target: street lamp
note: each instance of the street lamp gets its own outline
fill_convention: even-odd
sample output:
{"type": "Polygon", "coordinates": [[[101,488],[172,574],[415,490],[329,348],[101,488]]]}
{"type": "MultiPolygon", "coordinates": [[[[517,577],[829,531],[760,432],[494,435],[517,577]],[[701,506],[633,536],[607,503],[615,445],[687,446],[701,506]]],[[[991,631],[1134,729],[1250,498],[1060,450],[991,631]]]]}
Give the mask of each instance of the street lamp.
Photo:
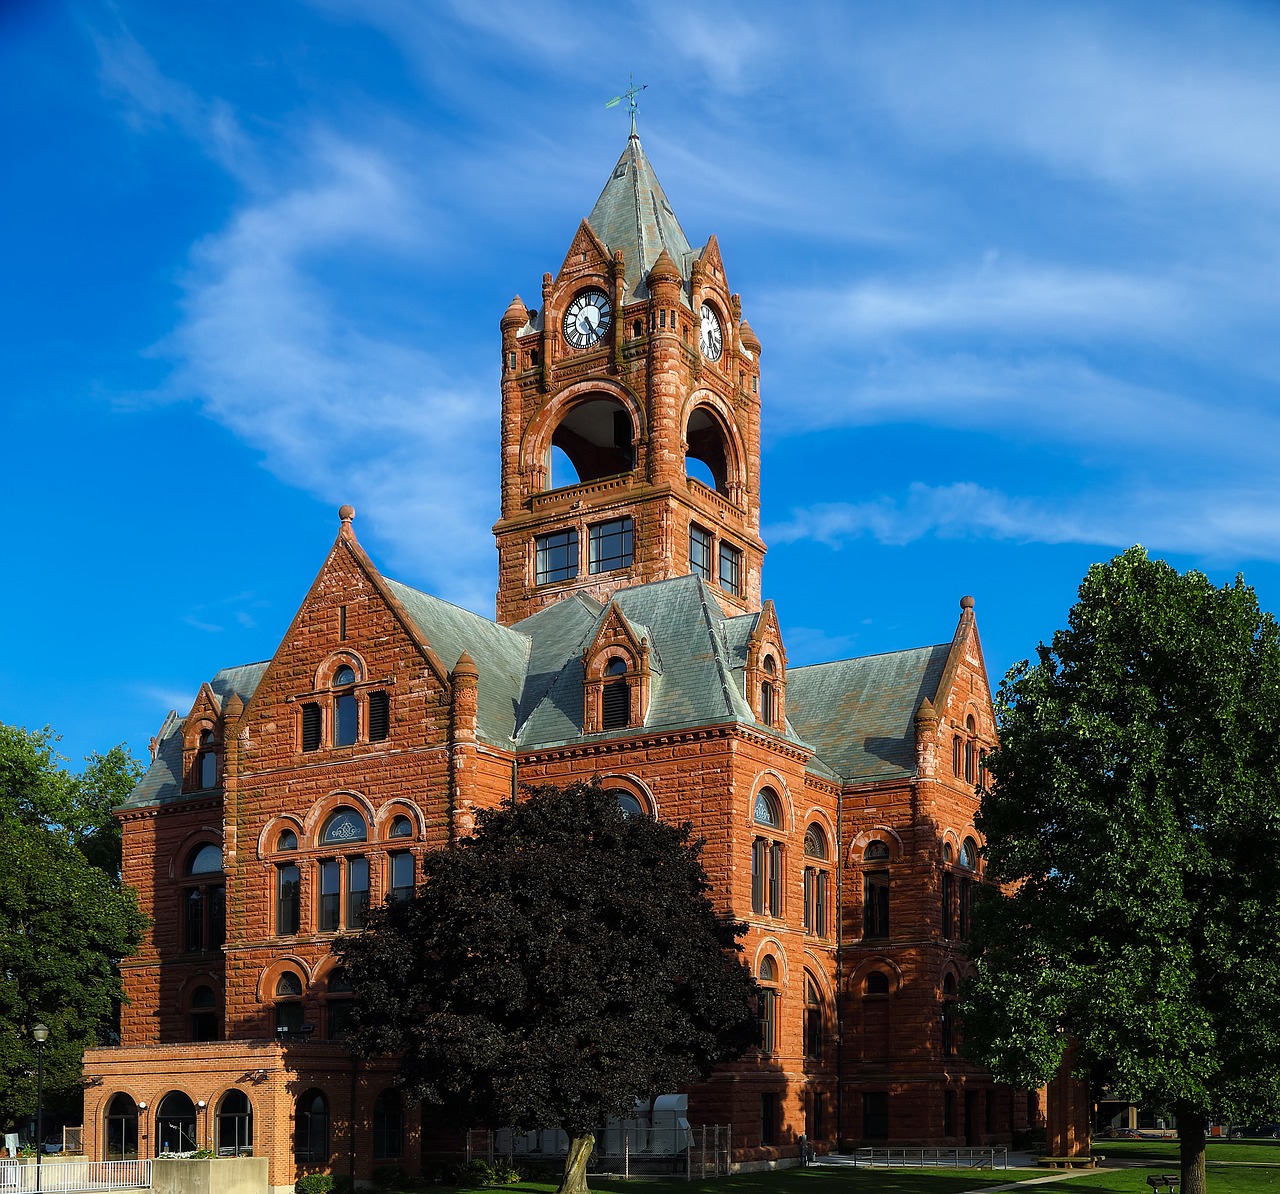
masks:
{"type": "Polygon", "coordinates": [[[36,1043],[37,1053],[37,1106],[36,1129],[36,1190],[41,1191],[41,1165],[43,1146],[43,1054],[50,1029],[40,1021],[32,1027],[32,1035],[36,1043]]]}

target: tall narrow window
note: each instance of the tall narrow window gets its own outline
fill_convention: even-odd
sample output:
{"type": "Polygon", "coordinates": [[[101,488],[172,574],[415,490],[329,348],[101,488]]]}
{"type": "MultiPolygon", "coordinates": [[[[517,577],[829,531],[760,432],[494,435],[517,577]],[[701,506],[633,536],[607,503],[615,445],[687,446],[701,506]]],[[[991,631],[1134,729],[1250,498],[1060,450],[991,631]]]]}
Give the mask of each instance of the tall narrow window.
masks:
{"type": "Polygon", "coordinates": [[[304,1025],[304,1010],[302,1002],[303,987],[301,978],[295,972],[287,971],[278,978],[275,993],[275,1024],[277,1036],[287,1036],[302,1032],[304,1025]]]}
{"type": "MultiPolygon", "coordinates": [[[[334,736],[333,745],[337,747],[352,745],[357,741],[358,731],[358,710],[357,699],[354,691],[337,692],[334,698],[334,736]]],[[[338,669],[333,678],[334,689],[354,684],[357,676],[351,667],[344,665],[338,669]]]]}
{"type": "Polygon", "coordinates": [[[767,869],[767,850],[768,844],[765,839],[757,837],[753,840],[751,862],[752,900],[752,911],[761,915],[765,910],[765,888],[767,869]]]}
{"type": "Polygon", "coordinates": [[[864,871],[864,937],[885,938],[889,936],[889,872],[886,870],[864,871]]]}
{"type": "Polygon", "coordinates": [[[201,952],[221,949],[225,936],[225,884],[222,879],[222,852],[219,846],[210,843],[198,846],[188,859],[184,884],[183,901],[184,948],[191,952],[201,952]]]}
{"type": "Polygon", "coordinates": [[[326,1035],[329,1040],[344,1040],[350,1020],[353,987],[342,970],[336,970],[329,977],[326,994],[326,1035]]]}
{"type": "Polygon", "coordinates": [[[289,935],[298,934],[300,927],[300,868],[295,864],[287,864],[277,867],[276,935],[289,935]]]}
{"type": "Polygon", "coordinates": [[[217,996],[213,989],[205,984],[196,988],[190,999],[190,1040],[197,1042],[205,1042],[219,1039],[217,1007],[217,996]]]}
{"type": "Polygon", "coordinates": [[[778,973],[776,964],[771,956],[765,956],[761,961],[758,978],[758,1010],[761,1052],[766,1055],[774,1053],[777,1046],[778,1002],[778,973]]]}
{"type": "Polygon", "coordinates": [[[339,608],[339,640],[344,642],[347,638],[347,606],[342,604],[339,608]]]}
{"type": "Polygon", "coordinates": [[[941,880],[941,891],[942,911],[941,915],[942,935],[943,939],[951,939],[955,934],[955,877],[950,871],[944,871],[941,880]]]}
{"type": "Polygon", "coordinates": [[[783,913],[783,846],[781,842],[775,841],[770,843],[769,856],[769,914],[774,917],[781,917],[783,913]]]}
{"type": "Polygon", "coordinates": [[[823,1057],[824,1010],[820,992],[814,979],[810,976],[806,976],[806,999],[804,1019],[804,1056],[811,1060],[819,1060],[823,1057]]]}
{"type": "Polygon", "coordinates": [[[615,657],[605,666],[605,677],[617,677],[606,680],[602,690],[602,729],[607,730],[626,728],[630,723],[630,689],[626,679],[627,667],[625,660],[615,657]]]}
{"type": "Polygon", "coordinates": [[[722,541],[719,552],[719,584],[724,591],[734,596],[742,596],[741,569],[742,551],[722,541]]]}
{"type": "Polygon", "coordinates": [[[403,1151],[403,1101],[399,1091],[388,1089],[380,1093],[374,1104],[373,1113],[373,1155],[375,1159],[386,1159],[399,1158],[403,1151]]]}
{"type": "Polygon", "coordinates": [[[868,1092],[863,1093],[863,1138],[869,1140],[887,1140],[889,1136],[888,1092],[868,1092]]]}
{"type": "Polygon", "coordinates": [[[535,541],[535,583],[540,585],[575,578],[578,574],[578,533],[576,529],[569,529],[537,537],[535,541]]]}
{"type": "Polygon", "coordinates": [[[321,931],[334,931],[341,927],[341,864],[336,858],[320,862],[320,897],[318,927],[321,931]]]}
{"type": "Polygon", "coordinates": [[[712,534],[700,527],[690,525],[690,572],[706,580],[711,580],[712,556],[712,534]]]}
{"type": "Polygon", "coordinates": [[[200,752],[198,756],[198,784],[200,789],[209,789],[215,787],[217,783],[217,756],[215,748],[215,736],[211,730],[203,730],[200,736],[200,752]]]}
{"type": "Polygon", "coordinates": [[[300,1162],[328,1162],[330,1153],[329,1144],[329,1109],[326,1097],[319,1090],[309,1090],[299,1097],[296,1109],[295,1130],[295,1159],[300,1162]]]}
{"type": "Polygon", "coordinates": [[[633,519],[629,516],[589,526],[589,573],[595,574],[630,567],[633,561],[633,519]]]}
{"type": "Polygon", "coordinates": [[[776,720],[775,689],[773,683],[767,679],[761,682],[761,724],[774,728],[776,720]]]}
{"type": "Polygon", "coordinates": [[[361,856],[346,859],[347,873],[347,929],[360,929],[364,927],[368,909],[370,880],[369,861],[361,856]]]}
{"type": "Polygon", "coordinates": [[[232,1156],[252,1153],[253,1141],[253,1124],[252,1107],[246,1094],[239,1090],[231,1090],[224,1096],[218,1109],[216,1146],[220,1156],[232,1156]]]}
{"type": "Polygon", "coordinates": [[[368,703],[369,737],[370,741],[381,741],[389,738],[389,694],[383,690],[369,692],[368,703]]]}
{"type": "Polygon", "coordinates": [[[389,865],[389,898],[393,900],[406,900],[413,894],[415,873],[413,854],[407,851],[390,854],[389,865]]]}
{"type": "Polygon", "coordinates": [[[778,1093],[770,1091],[761,1093],[761,1144],[765,1146],[775,1145],[777,1141],[780,1102],[778,1093]]]}
{"type": "Polygon", "coordinates": [[[944,977],[941,1012],[941,1038],[943,1055],[949,1057],[956,1053],[955,1029],[955,1007],[958,989],[954,975],[949,974],[944,977]]]}

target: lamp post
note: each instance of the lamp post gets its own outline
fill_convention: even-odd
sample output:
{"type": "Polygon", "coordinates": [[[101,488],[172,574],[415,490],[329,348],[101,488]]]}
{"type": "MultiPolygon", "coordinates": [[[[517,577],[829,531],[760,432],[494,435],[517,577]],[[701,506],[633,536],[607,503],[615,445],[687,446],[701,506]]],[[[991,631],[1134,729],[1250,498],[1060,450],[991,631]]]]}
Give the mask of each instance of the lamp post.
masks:
{"type": "Polygon", "coordinates": [[[49,1035],[49,1028],[41,1022],[37,1022],[32,1029],[32,1035],[36,1043],[37,1055],[37,1105],[36,1128],[36,1190],[41,1191],[41,1164],[43,1148],[43,1051],[49,1035]]]}

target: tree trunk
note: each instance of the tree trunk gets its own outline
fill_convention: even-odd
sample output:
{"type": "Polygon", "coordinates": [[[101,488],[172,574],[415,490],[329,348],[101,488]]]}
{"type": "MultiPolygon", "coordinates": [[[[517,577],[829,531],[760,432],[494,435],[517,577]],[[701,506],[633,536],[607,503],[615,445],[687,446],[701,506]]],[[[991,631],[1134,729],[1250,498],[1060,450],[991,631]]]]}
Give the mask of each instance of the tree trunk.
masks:
{"type": "Polygon", "coordinates": [[[590,1194],[586,1178],[587,1166],[594,1148],[595,1138],[592,1132],[578,1132],[571,1137],[562,1180],[556,1194],[590,1194]]]}
{"type": "Polygon", "coordinates": [[[1205,1112],[1180,1103],[1175,1108],[1178,1124],[1181,1175],[1181,1194],[1206,1194],[1205,1142],[1206,1138],[1207,1116],[1205,1112]]]}

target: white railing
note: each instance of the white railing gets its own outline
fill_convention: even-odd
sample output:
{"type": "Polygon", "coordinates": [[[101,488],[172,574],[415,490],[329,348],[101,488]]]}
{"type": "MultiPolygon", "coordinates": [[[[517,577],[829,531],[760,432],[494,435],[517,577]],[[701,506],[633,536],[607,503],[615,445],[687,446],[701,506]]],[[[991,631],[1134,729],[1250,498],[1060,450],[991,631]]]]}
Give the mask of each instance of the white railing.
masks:
{"type": "Polygon", "coordinates": [[[935,1148],[885,1147],[881,1148],[861,1148],[853,1151],[854,1166],[881,1167],[913,1167],[980,1168],[1007,1169],[1007,1148],[935,1148]]]}
{"type": "MultiPolygon", "coordinates": [[[[593,1174],[613,1173],[628,1178],[635,1174],[681,1175],[687,1179],[726,1176],[730,1173],[732,1131],[729,1125],[686,1126],[642,1124],[638,1121],[615,1121],[598,1134],[588,1169],[593,1174]]],[[[523,1163],[542,1162],[561,1165],[568,1150],[568,1138],[563,1131],[549,1130],[524,1134],[477,1129],[467,1133],[467,1159],[507,1160],[517,1168],[523,1163]]]]}
{"type": "Polygon", "coordinates": [[[152,1163],[150,1159],[114,1161],[48,1160],[38,1166],[32,1161],[0,1161],[0,1194],[66,1194],[77,1191],[99,1191],[117,1189],[148,1189],[152,1183],[152,1163]]]}

